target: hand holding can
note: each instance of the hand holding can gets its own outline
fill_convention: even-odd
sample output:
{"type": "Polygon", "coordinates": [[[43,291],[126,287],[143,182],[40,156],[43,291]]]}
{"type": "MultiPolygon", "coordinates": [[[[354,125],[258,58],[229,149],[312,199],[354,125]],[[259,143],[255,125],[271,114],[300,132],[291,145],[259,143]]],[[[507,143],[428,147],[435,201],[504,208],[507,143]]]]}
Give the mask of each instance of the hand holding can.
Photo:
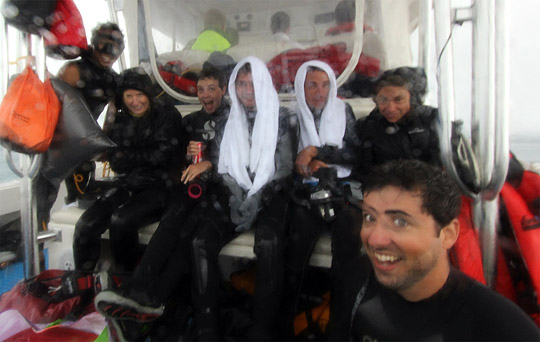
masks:
{"type": "Polygon", "coordinates": [[[197,153],[192,155],[192,162],[193,164],[197,164],[203,161],[204,160],[203,155],[204,144],[200,142],[196,142],[196,149],[197,153]]]}
{"type": "Polygon", "coordinates": [[[201,142],[197,141],[190,141],[186,149],[186,156],[187,156],[191,159],[196,155],[200,153],[201,151],[205,149],[205,144],[201,142]]]}

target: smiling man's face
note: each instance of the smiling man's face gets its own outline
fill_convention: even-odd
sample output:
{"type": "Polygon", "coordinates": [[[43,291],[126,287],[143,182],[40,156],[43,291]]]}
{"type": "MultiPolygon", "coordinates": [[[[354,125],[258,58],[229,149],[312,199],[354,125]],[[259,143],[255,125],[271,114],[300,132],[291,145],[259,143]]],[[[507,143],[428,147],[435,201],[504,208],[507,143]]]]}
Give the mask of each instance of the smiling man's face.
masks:
{"type": "Polygon", "coordinates": [[[199,99],[205,111],[209,114],[213,114],[220,106],[222,102],[223,97],[225,93],[225,87],[221,88],[217,79],[211,78],[200,79],[197,83],[197,94],[199,99]]]}
{"type": "Polygon", "coordinates": [[[447,279],[437,279],[447,271],[448,264],[445,238],[446,236],[432,216],[422,210],[422,199],[419,191],[406,191],[393,186],[388,186],[381,189],[370,192],[366,195],[362,206],[363,212],[363,223],[361,231],[361,239],[373,266],[376,277],[383,286],[395,290],[402,295],[409,292],[422,293],[424,286],[427,290],[433,282],[439,283],[447,279]]]}

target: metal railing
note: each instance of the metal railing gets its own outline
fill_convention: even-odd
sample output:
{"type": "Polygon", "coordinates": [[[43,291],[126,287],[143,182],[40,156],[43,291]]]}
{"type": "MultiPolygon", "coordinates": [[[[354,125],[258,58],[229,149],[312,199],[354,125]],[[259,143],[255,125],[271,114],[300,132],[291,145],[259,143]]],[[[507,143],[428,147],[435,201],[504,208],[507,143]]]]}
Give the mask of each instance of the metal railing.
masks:
{"type": "Polygon", "coordinates": [[[465,194],[474,200],[473,214],[475,227],[479,232],[483,260],[484,276],[489,286],[493,283],[496,264],[496,233],[498,221],[498,196],[507,175],[509,157],[508,106],[508,46],[505,8],[506,0],[475,0],[470,8],[452,10],[448,0],[433,1],[435,20],[436,49],[439,60],[437,71],[439,90],[439,103],[440,119],[438,128],[441,148],[441,159],[447,171],[451,174],[465,194]],[[473,28],[472,53],[473,58],[472,75],[471,154],[472,164],[478,164],[478,170],[468,170],[477,177],[476,181],[480,189],[472,189],[463,180],[453,160],[454,153],[451,146],[452,126],[455,120],[455,97],[451,34],[453,23],[471,20],[473,28]]]}

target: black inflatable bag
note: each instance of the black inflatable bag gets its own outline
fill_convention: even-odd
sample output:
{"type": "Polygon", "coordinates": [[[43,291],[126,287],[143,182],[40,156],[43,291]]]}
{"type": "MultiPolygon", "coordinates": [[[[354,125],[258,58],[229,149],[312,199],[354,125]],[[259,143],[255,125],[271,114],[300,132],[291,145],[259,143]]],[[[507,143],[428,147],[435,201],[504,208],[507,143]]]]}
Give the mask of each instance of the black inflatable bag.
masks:
{"type": "Polygon", "coordinates": [[[41,29],[47,29],[50,27],[52,20],[52,16],[56,8],[57,0],[4,0],[1,8],[1,12],[7,23],[24,32],[39,35],[41,29]]]}
{"type": "Polygon", "coordinates": [[[75,168],[83,162],[90,160],[106,150],[117,146],[106,135],[93,117],[91,112],[80,93],[70,85],[59,79],[55,78],[52,82],[53,87],[62,105],[58,123],[50,146],[48,150],[45,154],[45,159],[41,171],[46,178],[51,181],[60,181],[72,174],[75,168]]]}

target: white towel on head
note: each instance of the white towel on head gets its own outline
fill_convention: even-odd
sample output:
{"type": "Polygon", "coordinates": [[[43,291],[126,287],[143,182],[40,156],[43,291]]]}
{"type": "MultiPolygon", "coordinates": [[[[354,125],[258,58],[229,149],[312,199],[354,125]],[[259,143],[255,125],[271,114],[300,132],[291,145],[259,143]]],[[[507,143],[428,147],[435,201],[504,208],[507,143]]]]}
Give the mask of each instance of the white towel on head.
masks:
{"type": "Polygon", "coordinates": [[[279,122],[279,101],[277,93],[274,88],[270,74],[266,66],[260,59],[253,57],[246,57],[237,64],[232,73],[229,82],[229,92],[231,100],[231,107],[229,117],[225,127],[224,134],[221,144],[218,168],[218,173],[228,173],[244,190],[248,191],[247,197],[257,192],[271,179],[275,172],[275,165],[274,158],[277,141],[279,122]],[[249,141],[248,123],[244,107],[237,98],[235,83],[239,69],[248,62],[251,66],[257,112],[251,138],[251,148],[249,141]],[[256,174],[252,182],[248,172],[248,167],[251,172],[256,174]]]}
{"type": "MultiPolygon", "coordinates": [[[[337,97],[337,86],[335,74],[329,65],[321,61],[315,60],[304,62],[298,70],[295,79],[295,92],[297,100],[296,111],[300,124],[300,140],[298,150],[299,152],[308,146],[314,146],[319,147],[325,145],[335,146],[342,149],[346,126],[346,107],[345,102],[337,97]],[[306,102],[304,86],[307,72],[309,67],[314,67],[322,70],[327,73],[330,81],[330,87],[327,102],[322,112],[321,117],[319,132],[318,134],[314,120],[313,115],[306,102]]],[[[352,168],[335,165],[331,165],[338,170],[338,177],[342,178],[349,176],[352,168]]]]}

